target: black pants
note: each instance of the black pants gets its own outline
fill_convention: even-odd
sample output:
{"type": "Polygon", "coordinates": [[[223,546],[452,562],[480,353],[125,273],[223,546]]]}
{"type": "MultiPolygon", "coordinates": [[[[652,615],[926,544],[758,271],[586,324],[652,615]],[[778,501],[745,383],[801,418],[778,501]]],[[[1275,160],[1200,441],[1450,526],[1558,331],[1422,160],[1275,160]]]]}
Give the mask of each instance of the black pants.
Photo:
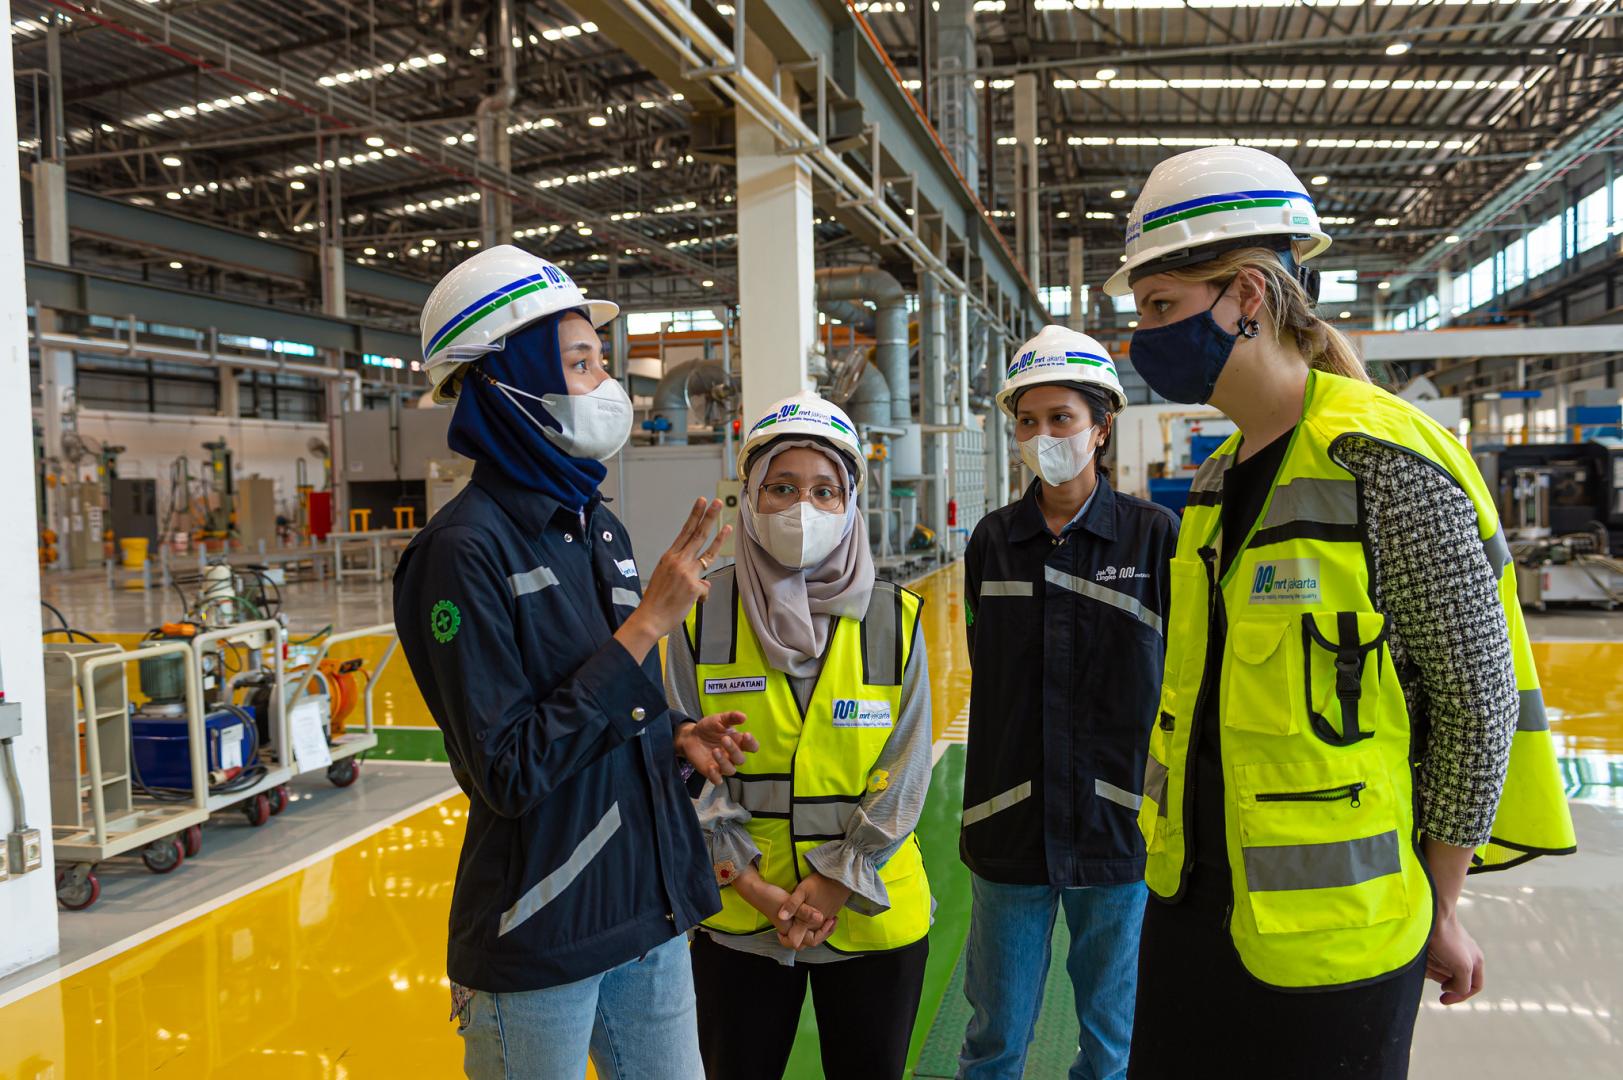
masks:
{"type": "Polygon", "coordinates": [[[781,965],[774,960],[725,948],[701,931],[695,935],[692,952],[700,1047],[708,1080],[774,1080],[781,1077],[791,1054],[809,978],[816,1015],[824,1076],[841,1080],[900,1080],[920,1000],[928,950],[928,939],[892,952],[876,953],[830,963],[781,965]]]}
{"type": "Polygon", "coordinates": [[[1408,1074],[1409,1051],[1424,981],[1424,956],[1398,974],[1371,985],[1324,992],[1286,992],[1263,986],[1243,968],[1224,924],[1227,889],[1200,891],[1192,885],[1182,902],[1172,906],[1150,897],[1141,935],[1138,988],[1128,1080],[1187,1080],[1191,1076],[1214,1075],[1292,1080],[1403,1080],[1408,1074]]]}

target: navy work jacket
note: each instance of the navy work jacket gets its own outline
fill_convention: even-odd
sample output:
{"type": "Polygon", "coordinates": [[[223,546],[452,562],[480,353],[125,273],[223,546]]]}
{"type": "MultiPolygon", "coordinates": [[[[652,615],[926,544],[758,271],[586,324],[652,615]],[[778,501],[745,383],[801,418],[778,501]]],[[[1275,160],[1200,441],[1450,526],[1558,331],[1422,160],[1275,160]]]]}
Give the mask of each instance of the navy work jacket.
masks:
{"type": "Polygon", "coordinates": [[[721,909],[718,890],[673,744],[673,726],[686,719],[669,711],[655,649],[639,665],[611,635],[640,601],[640,578],[623,524],[595,497],[582,513],[513,483],[496,470],[480,464],[467,488],[433,517],[404,552],[394,577],[395,619],[403,652],[444,740],[455,778],[469,799],[470,809],[451,903],[447,974],[457,984],[488,992],[519,992],[574,982],[641,956],[721,909]]]}
{"type": "Polygon", "coordinates": [[[968,646],[973,672],[960,854],[971,871],[992,882],[1068,887],[1129,883],[1142,879],[1146,850],[1136,821],[1152,722],[1155,718],[1163,675],[1165,619],[1170,600],[1168,566],[1176,545],[1178,518],[1164,507],[1116,492],[1102,474],[1090,505],[1056,537],[1049,531],[1038,502],[1038,481],[1020,499],[985,516],[973,532],[964,557],[968,646]]]}

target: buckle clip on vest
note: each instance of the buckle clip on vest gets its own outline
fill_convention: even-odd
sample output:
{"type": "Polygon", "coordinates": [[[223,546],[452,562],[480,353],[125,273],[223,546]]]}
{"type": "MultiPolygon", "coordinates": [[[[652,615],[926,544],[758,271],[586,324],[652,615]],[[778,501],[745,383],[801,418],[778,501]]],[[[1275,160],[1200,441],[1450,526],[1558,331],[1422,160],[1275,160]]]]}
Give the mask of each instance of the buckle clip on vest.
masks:
{"type": "Polygon", "coordinates": [[[1374,732],[1361,730],[1359,724],[1359,704],[1362,693],[1362,674],[1368,654],[1379,647],[1386,637],[1385,626],[1370,642],[1359,642],[1357,612],[1338,612],[1337,619],[1338,642],[1331,642],[1322,635],[1312,613],[1302,615],[1304,647],[1304,689],[1311,728],[1317,737],[1332,746],[1348,746],[1373,736],[1374,732]],[[1341,706],[1342,726],[1340,732],[1313,707],[1312,657],[1315,644],[1334,655],[1336,697],[1341,706]]]}

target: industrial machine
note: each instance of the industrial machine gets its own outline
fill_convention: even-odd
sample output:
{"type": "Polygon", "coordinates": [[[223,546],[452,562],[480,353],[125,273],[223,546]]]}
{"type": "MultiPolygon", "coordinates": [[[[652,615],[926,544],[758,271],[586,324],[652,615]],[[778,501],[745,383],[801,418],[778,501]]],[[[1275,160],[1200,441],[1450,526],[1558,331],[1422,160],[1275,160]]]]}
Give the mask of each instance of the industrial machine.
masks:
{"type": "Polygon", "coordinates": [[[230,537],[233,527],[235,484],[232,465],[232,453],[225,441],[221,440],[203,444],[202,448],[210,452],[210,467],[206,475],[211,479],[212,495],[206,513],[204,537],[224,540],[230,537]]]}
{"type": "Polygon", "coordinates": [[[1612,608],[1623,602],[1623,560],[1613,554],[1623,551],[1623,445],[1592,441],[1568,444],[1533,444],[1504,448],[1493,457],[1491,482],[1496,486],[1506,535],[1517,564],[1518,592],[1523,605],[1543,612],[1552,603],[1592,604],[1612,608]]]}

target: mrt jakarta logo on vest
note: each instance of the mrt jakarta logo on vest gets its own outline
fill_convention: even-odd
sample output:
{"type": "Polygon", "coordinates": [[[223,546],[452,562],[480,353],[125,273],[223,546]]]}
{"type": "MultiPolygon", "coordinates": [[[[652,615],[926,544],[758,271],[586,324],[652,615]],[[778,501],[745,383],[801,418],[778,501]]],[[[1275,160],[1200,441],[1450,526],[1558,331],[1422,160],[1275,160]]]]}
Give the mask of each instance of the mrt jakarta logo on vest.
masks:
{"type": "Polygon", "coordinates": [[[1296,559],[1257,563],[1250,596],[1250,603],[1283,604],[1309,604],[1321,601],[1318,559],[1296,559]]]}
{"type": "Polygon", "coordinates": [[[888,728],[892,726],[892,716],[890,702],[883,700],[835,699],[832,705],[833,722],[835,727],[880,728],[888,728]]]}

